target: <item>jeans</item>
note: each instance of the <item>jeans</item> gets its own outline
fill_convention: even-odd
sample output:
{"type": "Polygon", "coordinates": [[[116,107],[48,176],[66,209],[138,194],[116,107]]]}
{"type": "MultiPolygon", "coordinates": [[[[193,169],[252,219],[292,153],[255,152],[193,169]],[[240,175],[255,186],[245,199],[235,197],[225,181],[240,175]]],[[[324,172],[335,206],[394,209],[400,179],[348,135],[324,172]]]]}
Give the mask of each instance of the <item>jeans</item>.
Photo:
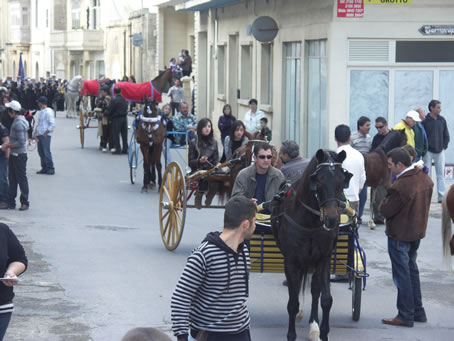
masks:
{"type": "Polygon", "coordinates": [[[46,136],[42,135],[39,135],[38,138],[38,147],[37,147],[41,162],[41,169],[46,172],[53,172],[55,171],[50,148],[51,141],[51,137],[50,135],[46,136]]]}
{"type": "Polygon", "coordinates": [[[434,160],[436,175],[437,188],[438,198],[439,202],[443,198],[445,191],[444,171],[445,165],[445,152],[443,151],[439,153],[433,153],[428,151],[424,158],[423,158],[425,166],[429,169],[429,177],[431,176],[432,170],[432,160],[434,160]]]}
{"type": "Polygon", "coordinates": [[[4,154],[5,153],[1,153],[0,156],[0,203],[4,203],[7,201],[8,187],[8,163],[4,154]]]}
{"type": "Polygon", "coordinates": [[[416,265],[417,251],[421,241],[407,242],[398,241],[388,238],[388,252],[391,260],[393,281],[396,286],[398,291],[397,300],[398,317],[402,320],[407,321],[413,321],[416,319],[422,319],[427,318],[423,307],[418,266],[416,265]]]}
{"type": "Polygon", "coordinates": [[[237,334],[233,334],[218,332],[197,332],[191,329],[190,336],[195,340],[199,339],[205,341],[251,341],[250,332],[248,328],[242,332],[237,334]],[[202,335],[195,335],[200,334],[202,335]]]}
{"type": "Polygon", "coordinates": [[[128,152],[127,131],[128,127],[127,126],[127,119],[126,115],[121,117],[116,117],[112,119],[112,140],[113,146],[116,150],[116,152],[120,152],[122,151],[126,153],[128,152]],[[121,134],[122,141],[123,147],[121,150],[120,143],[120,134],[121,134]]]}
{"type": "Polygon", "coordinates": [[[365,186],[360,193],[359,198],[359,206],[358,217],[361,218],[363,214],[365,206],[367,199],[367,187],[365,186]]]}
{"type": "Polygon", "coordinates": [[[4,313],[0,314],[0,341],[2,341],[5,334],[11,318],[12,314],[13,313],[4,313]]]}
{"type": "Polygon", "coordinates": [[[180,106],[180,103],[178,102],[172,102],[170,103],[172,110],[172,116],[173,116],[176,114],[174,113],[178,113],[180,109],[179,110],[180,106]]]}
{"type": "MultiPolygon", "coordinates": [[[[193,141],[191,140],[195,139],[195,132],[191,130],[189,130],[187,135],[188,137],[188,142],[193,141]]],[[[186,135],[177,135],[175,136],[180,136],[179,139],[180,145],[186,145],[186,135]]],[[[186,132],[185,130],[184,132],[186,132]]]]}
{"type": "Polygon", "coordinates": [[[9,180],[8,197],[7,201],[10,208],[15,208],[16,205],[15,202],[17,194],[17,188],[19,185],[21,193],[20,198],[20,203],[24,205],[29,205],[28,199],[29,195],[29,191],[28,180],[26,175],[27,153],[23,153],[18,155],[19,156],[10,155],[9,163],[8,176],[9,180]]]}

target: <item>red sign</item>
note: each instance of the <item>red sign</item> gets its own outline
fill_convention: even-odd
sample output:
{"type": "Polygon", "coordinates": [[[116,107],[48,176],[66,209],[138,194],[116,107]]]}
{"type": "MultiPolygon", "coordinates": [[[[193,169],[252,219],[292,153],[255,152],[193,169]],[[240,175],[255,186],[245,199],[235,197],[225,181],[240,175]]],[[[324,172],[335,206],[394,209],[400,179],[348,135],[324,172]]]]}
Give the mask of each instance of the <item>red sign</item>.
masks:
{"type": "Polygon", "coordinates": [[[355,18],[359,18],[363,17],[364,9],[364,0],[338,0],[337,9],[337,17],[355,18]]]}

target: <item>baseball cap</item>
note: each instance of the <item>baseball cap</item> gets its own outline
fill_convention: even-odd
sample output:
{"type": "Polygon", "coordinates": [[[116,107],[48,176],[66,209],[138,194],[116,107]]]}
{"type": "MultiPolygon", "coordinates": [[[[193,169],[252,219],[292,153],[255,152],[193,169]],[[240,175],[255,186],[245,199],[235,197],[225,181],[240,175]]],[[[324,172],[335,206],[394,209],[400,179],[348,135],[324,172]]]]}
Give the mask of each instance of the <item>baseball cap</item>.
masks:
{"type": "Polygon", "coordinates": [[[44,96],[40,96],[37,101],[37,102],[47,105],[48,101],[46,97],[44,96]]]}
{"type": "Polygon", "coordinates": [[[6,107],[18,112],[20,112],[22,108],[21,107],[20,103],[17,101],[14,100],[10,102],[5,104],[6,107]]]}
{"type": "Polygon", "coordinates": [[[415,121],[417,122],[421,122],[421,120],[419,114],[419,113],[414,110],[412,110],[408,112],[407,113],[406,117],[410,117],[411,118],[415,121]]]}

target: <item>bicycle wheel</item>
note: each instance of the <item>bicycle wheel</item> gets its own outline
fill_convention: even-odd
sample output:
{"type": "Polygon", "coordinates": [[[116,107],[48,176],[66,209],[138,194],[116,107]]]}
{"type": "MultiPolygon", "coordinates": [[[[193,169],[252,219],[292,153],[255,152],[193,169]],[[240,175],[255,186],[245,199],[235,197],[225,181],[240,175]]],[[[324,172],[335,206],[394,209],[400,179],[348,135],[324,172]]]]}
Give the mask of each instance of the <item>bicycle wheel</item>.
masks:
{"type": "Polygon", "coordinates": [[[131,184],[135,184],[137,173],[138,160],[137,159],[137,146],[135,142],[132,146],[132,149],[130,146],[130,160],[129,164],[130,168],[130,178],[131,184]]]}

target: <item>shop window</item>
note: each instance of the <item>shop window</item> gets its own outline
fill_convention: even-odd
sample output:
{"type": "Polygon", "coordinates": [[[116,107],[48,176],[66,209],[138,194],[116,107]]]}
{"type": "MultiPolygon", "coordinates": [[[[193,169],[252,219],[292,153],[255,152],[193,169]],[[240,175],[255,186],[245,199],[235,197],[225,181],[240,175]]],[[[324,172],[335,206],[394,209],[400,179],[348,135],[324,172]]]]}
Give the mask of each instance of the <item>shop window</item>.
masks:
{"type": "Polygon", "coordinates": [[[433,71],[421,71],[396,71],[395,74],[394,108],[394,124],[398,123],[401,119],[405,117],[405,114],[416,106],[420,106],[426,109],[428,104],[433,98],[433,82],[434,76],[433,71]]]}
{"type": "MultiPolygon", "coordinates": [[[[383,117],[388,120],[389,87],[389,71],[385,70],[350,70],[350,90],[349,113],[349,123],[352,131],[357,131],[357,120],[362,116],[367,116],[373,123],[377,117],[383,117]]],[[[371,134],[375,134],[377,131],[371,131],[371,134]]]]}
{"type": "Polygon", "coordinates": [[[216,92],[220,95],[224,95],[225,93],[225,45],[220,45],[222,46],[218,46],[217,53],[217,72],[218,76],[217,83],[218,91],[216,92]]]}
{"type": "Polygon", "coordinates": [[[80,27],[80,0],[73,0],[72,5],[72,9],[71,14],[72,12],[72,29],[79,29],[80,27]]]}
{"type": "Polygon", "coordinates": [[[252,95],[252,49],[251,45],[241,45],[241,78],[240,97],[243,99],[250,99],[252,95]]]}
{"type": "Polygon", "coordinates": [[[454,41],[396,41],[396,62],[415,63],[423,63],[454,62],[454,41]]]}
{"type": "Polygon", "coordinates": [[[260,83],[261,87],[261,95],[260,100],[261,104],[266,104],[271,105],[271,100],[272,94],[271,96],[272,86],[272,44],[262,44],[261,53],[261,79],[260,83]]]}
{"type": "Polygon", "coordinates": [[[306,105],[307,117],[307,153],[310,158],[318,149],[326,147],[326,93],[327,71],[326,52],[327,40],[311,40],[306,42],[306,55],[307,59],[306,70],[306,105]]]}

